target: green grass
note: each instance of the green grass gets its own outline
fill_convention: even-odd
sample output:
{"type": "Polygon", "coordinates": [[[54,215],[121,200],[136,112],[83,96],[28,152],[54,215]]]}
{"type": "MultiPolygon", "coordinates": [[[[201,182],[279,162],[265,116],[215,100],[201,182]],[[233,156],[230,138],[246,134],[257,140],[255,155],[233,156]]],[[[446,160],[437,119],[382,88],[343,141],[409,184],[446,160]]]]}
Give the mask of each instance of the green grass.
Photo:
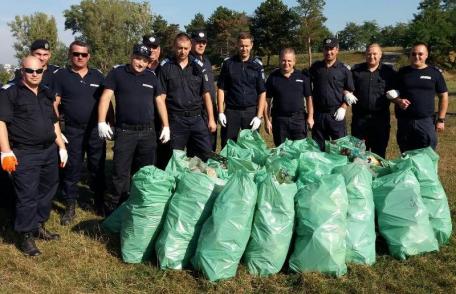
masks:
{"type": "MultiPolygon", "coordinates": [[[[266,278],[253,277],[247,273],[245,266],[241,265],[235,278],[217,283],[210,283],[194,271],[163,271],[158,269],[155,261],[145,264],[131,265],[122,263],[120,252],[120,244],[118,236],[105,234],[100,230],[99,223],[100,219],[92,213],[78,209],[76,222],[70,227],[60,227],[58,212],[63,207],[57,202],[46,227],[61,234],[62,240],[55,242],[37,241],[39,248],[43,251],[43,255],[36,258],[25,258],[14,245],[14,234],[6,224],[6,212],[0,209],[0,293],[7,293],[196,293],[200,292],[247,293],[255,292],[270,293],[304,292],[309,293],[340,293],[344,292],[361,293],[454,293],[456,288],[456,234],[452,237],[450,245],[441,248],[439,252],[411,258],[405,261],[398,261],[388,255],[383,245],[378,246],[377,263],[371,267],[356,265],[349,265],[347,275],[341,278],[333,278],[317,273],[296,274],[285,271],[277,275],[266,278]]],[[[456,116],[449,116],[447,122],[445,132],[439,135],[438,153],[441,157],[439,170],[441,179],[448,196],[454,227],[456,227],[456,165],[454,161],[456,152],[456,116]]],[[[456,85],[455,75],[448,74],[447,79],[450,90],[450,109],[455,113],[456,85]]],[[[394,135],[396,121],[392,119],[393,125],[388,153],[388,157],[396,157],[398,153],[394,135]]],[[[81,183],[82,194],[87,195],[87,186],[81,183]]],[[[273,144],[270,136],[264,136],[268,143],[273,144]]]]}

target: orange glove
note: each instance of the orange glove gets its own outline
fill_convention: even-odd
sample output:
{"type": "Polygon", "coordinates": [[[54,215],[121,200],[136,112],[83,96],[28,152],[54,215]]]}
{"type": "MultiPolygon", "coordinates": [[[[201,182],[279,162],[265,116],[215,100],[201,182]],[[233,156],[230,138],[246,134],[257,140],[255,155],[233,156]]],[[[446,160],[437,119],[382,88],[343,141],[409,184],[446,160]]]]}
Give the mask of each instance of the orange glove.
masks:
{"type": "Polygon", "coordinates": [[[13,151],[8,151],[10,152],[1,152],[1,161],[2,169],[10,173],[15,171],[16,169],[16,165],[18,165],[18,163],[13,151]]]}

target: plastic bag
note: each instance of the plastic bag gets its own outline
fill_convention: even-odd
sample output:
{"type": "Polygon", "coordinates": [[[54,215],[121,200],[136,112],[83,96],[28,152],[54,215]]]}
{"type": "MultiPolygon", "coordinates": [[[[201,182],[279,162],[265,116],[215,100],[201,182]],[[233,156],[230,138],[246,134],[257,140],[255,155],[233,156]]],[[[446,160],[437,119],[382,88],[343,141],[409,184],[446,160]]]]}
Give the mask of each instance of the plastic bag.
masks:
{"type": "Polygon", "coordinates": [[[332,154],[316,151],[309,151],[301,154],[299,159],[298,176],[298,189],[304,185],[309,183],[318,182],[321,176],[330,174],[333,168],[346,165],[348,161],[347,157],[342,155],[332,154]]]}
{"type": "Polygon", "coordinates": [[[113,233],[119,233],[121,230],[122,218],[126,211],[126,203],[124,202],[105,219],[102,223],[102,228],[108,232],[113,233]]]}
{"type": "Polygon", "coordinates": [[[189,165],[190,159],[186,156],[186,152],[182,150],[180,150],[174,149],[172,155],[172,156],[167,165],[165,169],[166,172],[172,175],[177,178],[181,178],[180,177],[184,172],[189,171],[189,165]]]}
{"type": "Polygon", "coordinates": [[[325,141],[325,151],[331,154],[344,155],[348,157],[351,161],[358,157],[365,158],[366,147],[364,139],[363,141],[353,136],[349,135],[335,140],[329,141],[325,141]]]}
{"type": "Polygon", "coordinates": [[[245,149],[252,150],[254,155],[253,160],[256,164],[260,165],[264,165],[267,158],[270,152],[265,142],[261,136],[258,131],[253,131],[249,129],[245,129],[240,132],[237,142],[237,145],[245,149]]]}

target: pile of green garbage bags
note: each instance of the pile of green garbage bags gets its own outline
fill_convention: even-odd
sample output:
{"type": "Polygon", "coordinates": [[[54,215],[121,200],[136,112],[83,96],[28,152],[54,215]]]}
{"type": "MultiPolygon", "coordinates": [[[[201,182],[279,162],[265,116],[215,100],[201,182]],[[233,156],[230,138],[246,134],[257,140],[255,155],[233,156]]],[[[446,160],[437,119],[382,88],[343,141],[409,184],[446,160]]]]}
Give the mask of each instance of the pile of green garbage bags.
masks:
{"type": "Polygon", "coordinates": [[[237,142],[230,140],[220,154],[214,154],[206,163],[197,158],[187,158],[184,151],[173,150],[173,155],[165,171],[149,166],[142,168],[133,176],[130,197],[102,223],[107,232],[120,234],[122,259],[128,263],[138,263],[156,259],[161,269],[180,270],[194,268],[211,281],[235,277],[239,264],[244,264],[252,275],[267,276],[288,269],[295,272],[319,272],[338,277],[346,274],[348,263],[372,265],[376,262],[376,230],[385,241],[392,256],[399,259],[434,251],[449,242],[452,230],[451,216],[446,195],[437,175],[439,156],[430,148],[410,151],[393,160],[386,160],[366,150],[364,142],[350,136],[326,143],[325,152],[321,152],[317,144],[311,139],[288,141],[271,150],[257,132],[243,129],[237,142]]]}

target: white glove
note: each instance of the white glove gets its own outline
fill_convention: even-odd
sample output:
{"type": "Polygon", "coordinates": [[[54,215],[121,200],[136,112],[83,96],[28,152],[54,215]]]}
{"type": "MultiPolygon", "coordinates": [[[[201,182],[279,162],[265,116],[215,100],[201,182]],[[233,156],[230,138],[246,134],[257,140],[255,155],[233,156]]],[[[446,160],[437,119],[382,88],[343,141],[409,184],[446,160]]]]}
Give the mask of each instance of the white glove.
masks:
{"type": "Polygon", "coordinates": [[[66,149],[59,149],[60,165],[62,168],[65,167],[66,164],[68,160],[68,154],[66,149]]]}
{"type": "Polygon", "coordinates": [[[392,100],[396,99],[400,95],[399,91],[392,89],[394,90],[390,90],[386,92],[386,95],[387,99],[392,100]]]}
{"type": "Polygon", "coordinates": [[[113,132],[110,127],[106,122],[99,122],[98,125],[98,133],[100,138],[103,139],[111,139],[111,137],[113,134],[113,132]]]}
{"type": "Polygon", "coordinates": [[[159,138],[160,139],[162,143],[167,143],[170,139],[170,131],[169,127],[163,127],[161,134],[159,138]]]}
{"type": "Polygon", "coordinates": [[[251,129],[253,131],[258,130],[260,126],[262,121],[261,120],[259,117],[255,116],[250,123],[251,129]]]}
{"type": "Polygon", "coordinates": [[[227,123],[226,117],[224,113],[219,113],[218,115],[218,119],[221,125],[221,126],[226,127],[226,121],[227,123]]]}
{"type": "Polygon", "coordinates": [[[355,103],[359,100],[358,99],[356,96],[349,92],[350,93],[347,93],[344,97],[345,102],[349,105],[351,106],[353,104],[357,104],[355,103]]]}
{"type": "Polygon", "coordinates": [[[63,135],[65,134],[61,133],[61,137],[65,144],[68,144],[69,142],[66,137],[66,136],[63,135]]]}
{"type": "Polygon", "coordinates": [[[339,107],[336,111],[334,115],[335,120],[337,121],[341,121],[345,118],[346,110],[345,108],[341,107],[339,107]]]}

